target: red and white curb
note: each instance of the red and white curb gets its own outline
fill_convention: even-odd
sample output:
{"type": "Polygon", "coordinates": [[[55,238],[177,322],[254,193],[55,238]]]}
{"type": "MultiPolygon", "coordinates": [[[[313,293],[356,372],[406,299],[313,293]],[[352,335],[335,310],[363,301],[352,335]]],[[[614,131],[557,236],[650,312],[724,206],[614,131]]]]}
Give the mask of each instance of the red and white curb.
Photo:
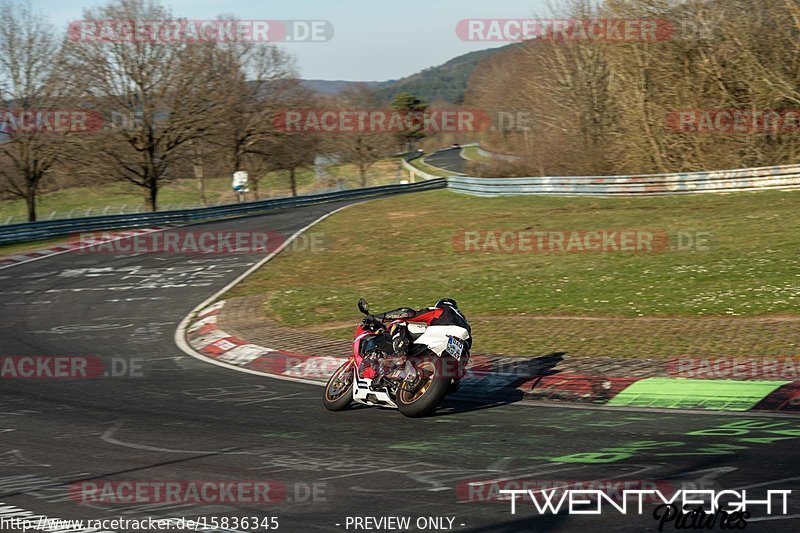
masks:
{"type": "Polygon", "coordinates": [[[190,346],[207,357],[229,365],[275,376],[323,382],[346,360],[345,358],[314,356],[293,353],[283,350],[264,347],[229,334],[219,328],[217,324],[218,315],[226,301],[220,301],[197,314],[198,320],[187,329],[187,339],[190,346]]]}
{"type": "Polygon", "coordinates": [[[80,250],[92,246],[97,246],[104,243],[112,242],[126,238],[165,230],[170,228],[170,226],[155,226],[157,227],[135,229],[122,231],[90,233],[93,237],[91,243],[82,239],[52,246],[47,248],[5,257],[0,257],[0,269],[9,267],[14,265],[28,262],[63,253],[80,250]]]}
{"type": "MultiPolygon", "coordinates": [[[[509,395],[528,400],[554,400],[561,402],[604,405],[643,377],[617,377],[584,375],[573,372],[550,372],[546,370],[518,370],[503,371],[503,364],[499,357],[476,355],[472,359],[460,389],[466,397],[494,398],[501,400],[509,395]]],[[[250,373],[322,385],[346,359],[346,357],[314,356],[261,346],[227,333],[218,327],[218,317],[226,302],[220,301],[201,311],[186,332],[189,345],[209,360],[250,373]]],[[[752,409],[790,412],[798,410],[797,402],[791,402],[792,395],[797,395],[800,382],[793,382],[779,389],[752,409]]]]}
{"type": "MultiPolygon", "coordinates": [[[[347,358],[345,357],[317,356],[297,353],[261,346],[227,333],[218,327],[218,317],[226,301],[219,301],[198,313],[194,322],[186,330],[186,336],[189,346],[209,359],[252,372],[294,380],[310,381],[323,384],[347,358]]],[[[493,371],[491,367],[494,358],[477,356],[472,359],[471,365],[462,381],[463,390],[485,394],[492,394],[509,389],[529,390],[535,383],[535,376],[493,371]]],[[[538,378],[548,380],[547,375],[538,378]]]]}

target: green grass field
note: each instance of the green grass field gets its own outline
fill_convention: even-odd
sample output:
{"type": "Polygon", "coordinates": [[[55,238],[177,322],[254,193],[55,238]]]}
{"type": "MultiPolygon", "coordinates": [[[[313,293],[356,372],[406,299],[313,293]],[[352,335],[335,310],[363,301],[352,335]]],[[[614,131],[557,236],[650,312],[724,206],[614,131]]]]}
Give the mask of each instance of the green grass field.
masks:
{"type": "Polygon", "coordinates": [[[641,327],[650,332],[652,355],[697,353],[695,334],[706,339],[710,351],[764,350],[762,354],[796,350],[798,305],[800,293],[800,192],[771,192],[650,198],[608,199],[545,197],[480,198],[443,191],[393,197],[353,207],[322,222],[314,230],[324,241],[324,251],[288,251],[244,282],[231,295],[268,294],[265,313],[289,325],[329,331],[334,336],[345,336],[358,315],[354,305],[359,296],[367,298],[375,309],[428,305],[444,295],[456,298],[485,334],[476,336],[484,348],[512,353],[541,348],[543,334],[554,340],[553,348],[579,340],[606,346],[607,354],[623,356],[641,341],[641,327]],[[459,251],[452,240],[464,231],[527,230],[603,230],[646,229],[666,232],[674,240],[676,234],[704,234],[707,241],[701,250],[667,250],[662,252],[506,253],[459,251]],[[758,326],[771,317],[783,317],[775,324],[787,325],[787,332],[776,336],[758,326]],[[730,340],[730,323],[752,340],[734,347],[724,344],[730,340]],[[582,322],[568,317],[593,317],[601,321],[582,322]],[[653,319],[668,317],[686,319],[663,323],[653,319]],[[753,324],[732,317],[755,317],[753,324]],[[581,331],[597,331],[583,339],[581,331]]]}

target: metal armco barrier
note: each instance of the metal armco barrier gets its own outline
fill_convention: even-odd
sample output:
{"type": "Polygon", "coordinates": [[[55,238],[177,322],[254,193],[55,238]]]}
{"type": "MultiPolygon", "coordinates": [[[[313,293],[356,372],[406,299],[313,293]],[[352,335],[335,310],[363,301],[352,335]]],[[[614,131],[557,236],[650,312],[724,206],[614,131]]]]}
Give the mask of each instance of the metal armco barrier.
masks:
{"type": "Polygon", "coordinates": [[[485,150],[476,143],[474,144],[478,146],[478,154],[483,157],[491,159],[500,160],[510,162],[515,162],[523,160],[521,157],[508,155],[498,154],[485,150]]]}
{"type": "Polygon", "coordinates": [[[481,196],[528,195],[615,196],[645,196],[780,189],[800,189],[800,165],[793,165],[722,171],[626,176],[615,176],[495,178],[458,177],[438,178],[418,170],[404,162],[418,176],[427,179],[423,182],[375,187],[212,207],[163,212],[101,216],[17,224],[0,226],[0,245],[38,240],[91,231],[190,223],[209,220],[260,214],[275,210],[343,200],[448,188],[458,192],[481,196]]]}
{"type": "Polygon", "coordinates": [[[204,208],[148,213],[103,216],[24,223],[0,226],[0,244],[7,244],[39,240],[91,231],[190,223],[209,220],[262,214],[273,210],[297,207],[342,200],[368,198],[372,197],[447,188],[446,180],[440,178],[411,184],[399,184],[311,195],[266,200],[240,204],[234,204],[204,208]]]}
{"type": "Polygon", "coordinates": [[[800,189],[800,165],[781,166],[722,171],[624,176],[599,176],[499,178],[448,177],[448,187],[454,191],[483,196],[524,195],[544,194],[549,195],[630,196],[667,195],[697,193],[728,192],[775,189],[800,189]]]}

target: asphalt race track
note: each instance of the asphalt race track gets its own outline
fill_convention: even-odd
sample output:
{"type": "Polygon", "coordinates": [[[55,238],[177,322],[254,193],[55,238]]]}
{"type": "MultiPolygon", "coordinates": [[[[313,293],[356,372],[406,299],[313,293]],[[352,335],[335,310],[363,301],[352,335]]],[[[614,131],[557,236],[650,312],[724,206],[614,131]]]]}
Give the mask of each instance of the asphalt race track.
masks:
{"type": "MultiPolygon", "coordinates": [[[[760,497],[767,490],[800,490],[800,466],[797,460],[800,424],[792,417],[633,411],[450,402],[433,417],[414,421],[388,409],[360,408],[332,414],[322,408],[320,387],[245,374],[204,363],[184,354],[172,341],[176,327],[188,312],[260,259],[253,255],[180,255],[161,253],[126,255],[70,252],[0,270],[0,356],[98,356],[106,365],[142,365],[134,375],[75,380],[39,379],[0,379],[0,502],[44,515],[66,519],[129,517],[278,517],[281,532],[355,531],[346,517],[425,517],[450,517],[455,531],[657,531],[650,504],[642,515],[605,509],[601,516],[539,515],[530,503],[520,503],[514,516],[508,502],[482,502],[466,483],[498,479],[522,479],[536,482],[629,481],[631,490],[650,485],[750,490],[760,497]],[[284,485],[287,497],[272,504],[148,504],[89,503],[68,496],[73,483],[100,480],[268,480],[284,485]]],[[[200,229],[277,231],[287,236],[343,203],[331,204],[206,224],[200,229]]],[[[746,528],[751,531],[800,531],[800,506],[795,493],[786,516],[756,510],[746,528]]]]}
{"type": "Polygon", "coordinates": [[[462,174],[467,173],[467,163],[469,162],[460,156],[461,148],[452,148],[450,149],[442,150],[424,158],[425,162],[431,165],[441,169],[462,174]]]}

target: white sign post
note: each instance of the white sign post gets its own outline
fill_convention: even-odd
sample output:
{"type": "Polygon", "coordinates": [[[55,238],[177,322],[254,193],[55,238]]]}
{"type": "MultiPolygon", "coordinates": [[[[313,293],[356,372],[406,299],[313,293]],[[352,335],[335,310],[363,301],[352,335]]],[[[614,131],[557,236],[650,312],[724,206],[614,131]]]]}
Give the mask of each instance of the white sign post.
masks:
{"type": "Polygon", "coordinates": [[[245,201],[245,193],[249,192],[247,185],[249,177],[247,171],[236,171],[233,175],[232,184],[232,188],[237,195],[237,199],[239,203],[245,201]]]}

